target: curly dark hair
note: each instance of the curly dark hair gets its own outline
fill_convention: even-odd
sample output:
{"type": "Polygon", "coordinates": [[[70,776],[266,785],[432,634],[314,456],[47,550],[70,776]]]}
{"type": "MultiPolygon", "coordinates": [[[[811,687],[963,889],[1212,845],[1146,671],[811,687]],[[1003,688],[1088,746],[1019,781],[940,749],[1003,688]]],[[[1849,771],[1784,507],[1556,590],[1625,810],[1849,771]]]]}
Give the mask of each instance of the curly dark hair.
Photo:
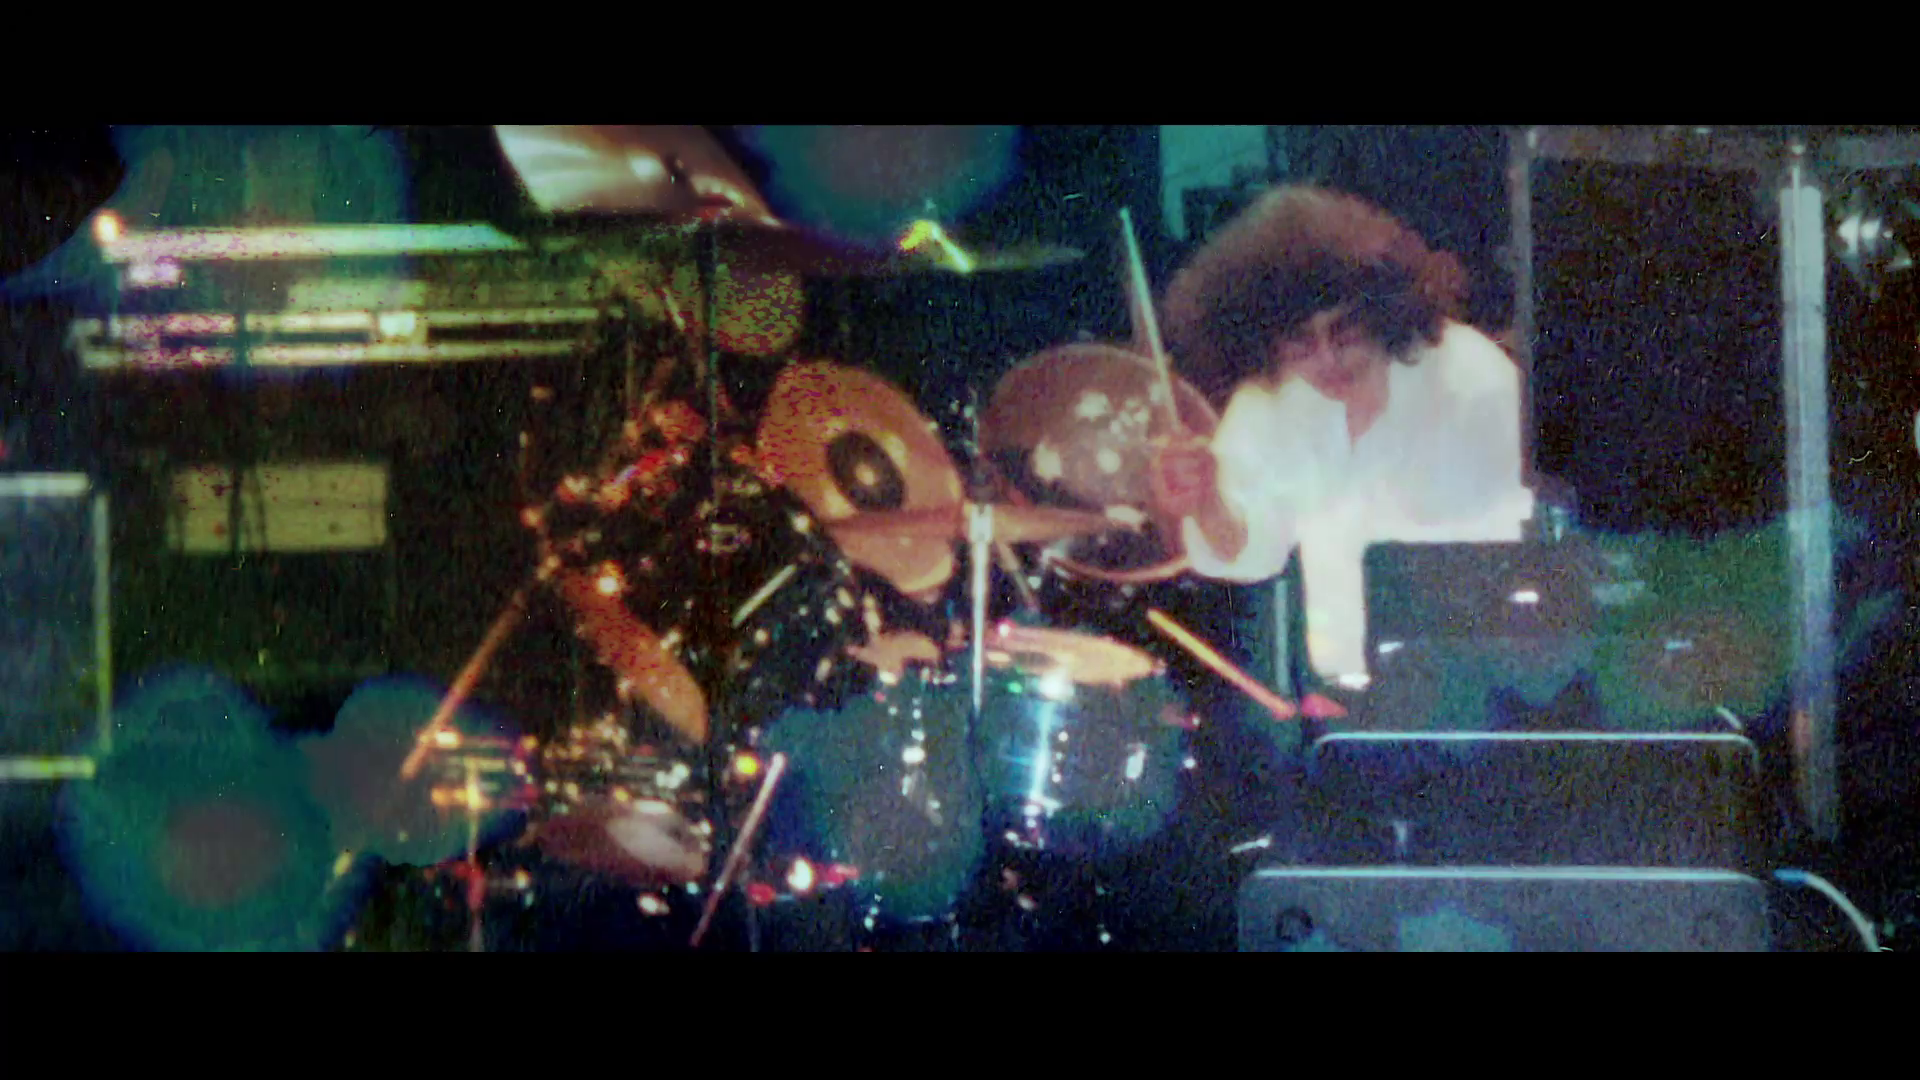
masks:
{"type": "Polygon", "coordinates": [[[1287,186],[1267,192],[1211,239],[1173,280],[1164,305],[1168,342],[1195,386],[1217,401],[1245,378],[1268,372],[1273,343],[1298,331],[1314,314],[1352,304],[1353,314],[1392,356],[1405,361],[1416,337],[1437,343],[1446,320],[1462,311],[1467,291],[1466,271],[1454,256],[1429,250],[1421,238],[1388,213],[1356,197],[1317,187],[1287,186]]]}

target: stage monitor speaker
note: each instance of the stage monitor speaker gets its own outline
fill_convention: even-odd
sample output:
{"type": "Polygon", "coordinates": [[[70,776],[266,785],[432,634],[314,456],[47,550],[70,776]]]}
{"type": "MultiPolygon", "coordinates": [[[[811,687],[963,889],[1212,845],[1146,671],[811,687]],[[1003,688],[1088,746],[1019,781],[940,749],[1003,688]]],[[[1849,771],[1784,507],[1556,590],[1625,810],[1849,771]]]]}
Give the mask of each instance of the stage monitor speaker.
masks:
{"type": "Polygon", "coordinates": [[[1615,735],[1567,734],[1347,733],[1322,737],[1309,751],[1307,785],[1298,820],[1276,831],[1274,855],[1298,865],[1412,864],[1422,866],[1635,866],[1764,872],[1767,860],[1757,748],[1744,737],[1728,734],[1615,735]]]}
{"type": "Polygon", "coordinates": [[[1242,952],[1321,951],[1344,952],[1766,952],[1771,948],[1765,885],[1753,877],[1726,871],[1610,868],[1270,867],[1256,871],[1241,890],[1239,941],[1242,952]]]}

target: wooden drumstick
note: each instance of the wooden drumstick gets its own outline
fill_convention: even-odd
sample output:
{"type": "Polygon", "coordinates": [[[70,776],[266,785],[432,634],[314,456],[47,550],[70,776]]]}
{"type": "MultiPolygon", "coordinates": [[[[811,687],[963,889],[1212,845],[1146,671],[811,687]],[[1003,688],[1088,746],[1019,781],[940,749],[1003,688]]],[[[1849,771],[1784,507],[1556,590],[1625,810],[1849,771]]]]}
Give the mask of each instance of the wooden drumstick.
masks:
{"type": "Polygon", "coordinates": [[[424,765],[434,738],[450,724],[454,715],[471,695],[495,654],[527,616],[531,586],[522,586],[511,598],[452,685],[428,724],[418,735],[415,748],[402,763],[400,774],[402,781],[412,781],[424,765]]]}
{"type": "Polygon", "coordinates": [[[721,875],[709,896],[701,918],[690,940],[691,947],[697,948],[701,945],[722,900],[743,866],[766,814],[776,787],[783,775],[789,761],[785,754],[775,754],[769,763],[765,778],[726,862],[721,875]]]}
{"type": "Polygon", "coordinates": [[[1178,412],[1178,400],[1175,396],[1169,361],[1160,334],[1150,286],[1131,220],[1130,210],[1123,208],[1120,213],[1128,259],[1130,303],[1136,325],[1136,334],[1144,337],[1151,357],[1154,361],[1168,433],[1182,438],[1187,432],[1178,412]]]}
{"type": "Polygon", "coordinates": [[[1037,598],[1026,579],[1026,571],[1017,553],[1004,541],[996,539],[994,543],[994,549],[1002,570],[1012,579],[1023,609],[1030,614],[1040,614],[1040,608],[1037,598]]]}
{"type": "Polygon", "coordinates": [[[1159,610],[1150,608],[1146,615],[1155,628],[1187,650],[1198,659],[1280,719],[1295,719],[1300,712],[1294,705],[1264,686],[1233,664],[1211,647],[1159,610]]]}

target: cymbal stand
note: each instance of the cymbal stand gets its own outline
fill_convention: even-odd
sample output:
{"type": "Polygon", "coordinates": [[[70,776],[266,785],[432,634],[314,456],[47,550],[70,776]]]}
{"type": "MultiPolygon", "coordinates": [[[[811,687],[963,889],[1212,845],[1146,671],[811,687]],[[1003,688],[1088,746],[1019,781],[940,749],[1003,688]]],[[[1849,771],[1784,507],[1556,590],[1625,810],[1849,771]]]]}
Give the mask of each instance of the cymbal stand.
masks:
{"type": "Polygon", "coordinates": [[[465,777],[464,800],[467,808],[468,838],[466,857],[467,879],[467,899],[469,918],[469,952],[486,952],[484,911],[488,885],[479,858],[481,799],[482,794],[479,779],[478,764],[470,756],[465,762],[465,777]]]}
{"type": "MultiPolygon", "coordinates": [[[[714,512],[707,538],[711,557],[718,558],[725,540],[720,512],[724,496],[722,488],[722,407],[724,399],[716,325],[716,300],[720,242],[716,230],[702,228],[696,235],[696,265],[701,301],[698,357],[706,391],[710,483],[709,498],[714,512]]],[[[711,692],[718,738],[711,738],[708,751],[708,780],[710,804],[715,808],[716,827],[723,832],[716,849],[730,852],[693,943],[697,947],[740,867],[765,808],[760,805],[737,832],[728,819],[726,781],[730,769],[734,736],[745,726],[733,711],[727,678],[721,678],[711,692]]],[[[729,614],[713,609],[720,591],[707,581],[700,615],[709,638],[722,641],[722,627],[729,614]]],[[[758,914],[749,903],[746,914],[750,950],[757,953],[760,940],[758,914]]],[[[771,783],[763,785],[763,796],[771,796],[771,783]]]]}
{"type": "MultiPolygon", "coordinates": [[[[968,528],[971,611],[971,692],[965,740],[966,759],[976,764],[970,771],[974,794],[981,813],[980,826],[984,834],[990,834],[992,814],[984,771],[977,763],[984,760],[985,725],[984,721],[985,647],[988,607],[988,586],[992,551],[994,547],[993,508],[994,500],[993,481],[983,456],[975,452],[969,470],[968,528]]],[[[976,451],[979,444],[980,412],[975,391],[971,427],[976,451]]]]}
{"type": "Polygon", "coordinates": [[[992,479],[978,450],[980,417],[977,391],[973,391],[974,405],[971,418],[973,449],[969,472],[968,531],[972,623],[971,676],[972,727],[977,730],[984,697],[985,639],[988,608],[987,595],[994,548],[992,479]]]}

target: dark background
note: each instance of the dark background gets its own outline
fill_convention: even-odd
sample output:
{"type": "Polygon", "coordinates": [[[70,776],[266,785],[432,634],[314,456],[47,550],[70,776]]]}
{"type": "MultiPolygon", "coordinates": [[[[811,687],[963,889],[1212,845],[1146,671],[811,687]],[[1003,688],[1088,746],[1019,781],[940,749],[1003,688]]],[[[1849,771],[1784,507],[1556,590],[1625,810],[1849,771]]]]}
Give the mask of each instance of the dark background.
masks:
{"type": "MultiPolygon", "coordinates": [[[[92,300],[69,290],[52,299],[14,299],[0,334],[0,426],[9,468],[70,469],[108,476],[116,498],[116,658],[123,673],[187,656],[224,668],[256,687],[293,729],[323,729],[341,695],[370,669],[451,676],[528,566],[526,539],[515,527],[511,447],[530,372],[486,369],[385,373],[312,373],[288,387],[217,374],[165,380],[83,379],[60,343],[66,320],[92,300]],[[455,429],[441,453],[396,464],[394,554],[315,564],[282,559],[240,574],[217,561],[188,566],[156,556],[157,509],[137,463],[156,444],[264,423],[263,399],[320,415],[367,414],[400,395],[447,402],[455,429]],[[275,640],[275,666],[256,663],[261,639],[275,640]]],[[[1540,466],[1578,491],[1582,520],[1603,530],[1722,534],[1772,522],[1784,507],[1777,257],[1768,208],[1747,182],[1679,171],[1546,164],[1536,174],[1537,360],[1534,386],[1540,466]]],[[[1154,127],[1023,128],[1016,180],[955,230],[979,247],[1034,241],[1085,247],[1088,259],[1049,273],[822,284],[812,288],[806,352],[877,369],[907,390],[961,448],[957,406],[1028,355],[1081,334],[1105,340],[1125,335],[1115,212],[1131,207],[1155,288],[1163,287],[1192,246],[1164,233],[1154,127]]],[[[1505,138],[1494,128],[1288,129],[1291,172],[1375,199],[1467,264],[1475,283],[1470,318],[1491,331],[1512,318],[1512,285],[1499,256],[1506,239],[1505,138]]],[[[1837,498],[1894,558],[1882,586],[1899,587],[1915,479],[1915,305],[1911,280],[1895,280],[1877,304],[1837,266],[1829,272],[1837,498]]],[[[8,238],[0,273],[16,273],[56,249],[125,178],[105,129],[13,129],[0,144],[0,224],[8,238]]],[[[1911,822],[1898,816],[1909,777],[1906,649],[1887,646],[1847,684],[1856,845],[1853,878],[1878,883],[1911,822]]],[[[522,222],[528,214],[482,128],[403,129],[416,220],[522,222]]],[[[513,643],[481,692],[526,718],[558,712],[569,646],[555,625],[536,625],[513,643]]],[[[1187,589],[1171,603],[1197,627],[1226,641],[1240,597],[1232,589],[1187,589]]],[[[1257,757],[1260,747],[1234,743],[1222,755],[1257,757]]],[[[1859,885],[1891,904],[1899,889],[1859,885]]]]}

